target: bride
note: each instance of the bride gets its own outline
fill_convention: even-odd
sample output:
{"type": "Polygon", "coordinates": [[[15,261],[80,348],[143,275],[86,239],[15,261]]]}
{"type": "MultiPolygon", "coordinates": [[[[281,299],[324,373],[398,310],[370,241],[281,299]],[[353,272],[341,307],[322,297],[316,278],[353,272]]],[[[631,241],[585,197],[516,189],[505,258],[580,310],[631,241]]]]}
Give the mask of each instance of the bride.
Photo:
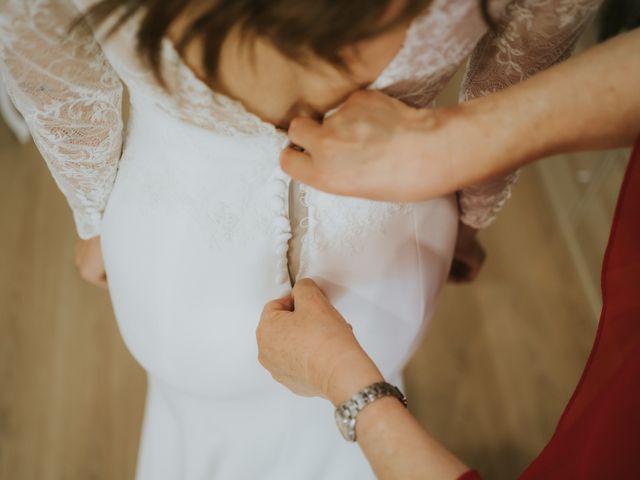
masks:
{"type": "Polygon", "coordinates": [[[326,194],[291,181],[279,168],[279,153],[288,146],[285,128],[294,116],[323,116],[357,88],[381,89],[417,107],[427,107],[467,56],[471,55],[460,99],[467,100],[518,81],[566,57],[599,2],[595,0],[494,0],[488,7],[477,0],[269,0],[183,0],[179,1],[107,0],[95,7],[95,0],[0,0],[0,62],[3,79],[61,190],[65,193],[91,261],[101,266],[100,247],[114,309],[125,343],[148,373],[149,385],[137,471],[137,480],[272,479],[365,479],[373,475],[357,448],[342,441],[325,402],[297,398],[274,382],[258,363],[254,332],[265,301],[287,294],[297,277],[313,277],[352,324],[356,335],[390,382],[400,384],[402,369],[429,321],[450,267],[460,219],[466,231],[488,225],[508,196],[513,173],[458,194],[412,205],[375,202],[326,194]],[[121,106],[125,84],[130,106],[125,140],[121,106]],[[81,23],[69,31],[71,22],[91,10],[81,23]],[[495,29],[488,30],[487,18],[498,21],[495,29]]]}

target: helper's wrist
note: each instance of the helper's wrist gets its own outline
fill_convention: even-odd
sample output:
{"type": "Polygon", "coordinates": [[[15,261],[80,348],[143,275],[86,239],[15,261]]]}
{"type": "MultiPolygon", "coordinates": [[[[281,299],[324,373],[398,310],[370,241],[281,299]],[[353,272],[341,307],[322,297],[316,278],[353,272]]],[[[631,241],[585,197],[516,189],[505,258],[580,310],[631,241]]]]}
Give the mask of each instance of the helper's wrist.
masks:
{"type": "Polygon", "coordinates": [[[538,133],[533,125],[540,123],[545,114],[543,106],[530,107],[528,99],[512,95],[509,89],[503,91],[476,98],[454,106],[439,109],[447,144],[450,145],[446,160],[450,163],[447,182],[454,186],[453,190],[482,182],[518,168],[538,157],[540,151],[545,148],[542,130],[538,133]]]}
{"type": "Polygon", "coordinates": [[[347,352],[341,356],[340,360],[334,366],[327,379],[325,391],[325,396],[336,406],[345,401],[362,389],[374,383],[383,381],[384,379],[382,375],[374,363],[362,349],[347,352]]]}

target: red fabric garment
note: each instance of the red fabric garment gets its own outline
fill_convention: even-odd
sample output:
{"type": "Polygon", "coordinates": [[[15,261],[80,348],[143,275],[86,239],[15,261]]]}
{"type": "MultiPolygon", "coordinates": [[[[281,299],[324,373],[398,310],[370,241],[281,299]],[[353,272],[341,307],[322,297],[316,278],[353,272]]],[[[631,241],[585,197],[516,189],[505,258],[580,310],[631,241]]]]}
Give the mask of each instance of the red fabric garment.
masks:
{"type": "MultiPolygon", "coordinates": [[[[640,479],[640,136],[629,162],[620,193],[603,264],[601,281],[603,298],[603,307],[594,345],[580,381],[561,418],[550,442],[518,479],[523,480],[614,480],[640,479]]],[[[480,480],[476,471],[469,471],[458,480],[480,480]]]]}
{"type": "Polygon", "coordinates": [[[581,379],[558,424],[552,439],[542,452],[520,477],[521,480],[590,479],[640,479],[640,137],[629,162],[620,193],[603,265],[601,281],[603,298],[603,307],[595,342],[581,379]]]}
{"type": "Polygon", "coordinates": [[[477,471],[473,470],[472,470],[465,472],[463,475],[458,478],[458,480],[482,480],[480,476],[477,471]]]}

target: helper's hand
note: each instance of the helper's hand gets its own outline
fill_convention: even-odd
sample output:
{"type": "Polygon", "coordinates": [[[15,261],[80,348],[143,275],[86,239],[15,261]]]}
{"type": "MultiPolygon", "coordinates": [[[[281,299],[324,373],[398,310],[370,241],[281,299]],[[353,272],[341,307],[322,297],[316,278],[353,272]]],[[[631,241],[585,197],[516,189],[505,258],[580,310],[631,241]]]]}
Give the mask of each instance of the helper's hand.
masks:
{"type": "MultiPolygon", "coordinates": [[[[284,171],[297,180],[330,193],[391,201],[417,201],[451,192],[460,187],[459,171],[455,167],[455,160],[464,155],[471,155],[476,169],[482,165],[477,159],[478,153],[473,138],[459,138],[466,135],[464,129],[468,121],[462,107],[435,109],[414,109],[397,100],[375,91],[360,91],[353,94],[339,109],[320,124],[309,118],[295,118],[289,127],[289,137],[293,144],[305,150],[292,147],[285,149],[281,156],[281,164],[284,171]]],[[[478,172],[465,170],[463,173],[469,177],[478,176],[478,172]]]]}
{"type": "Polygon", "coordinates": [[[513,126],[518,124],[512,117],[496,108],[494,99],[485,97],[459,105],[432,109],[415,109],[381,93],[373,91],[357,91],[344,104],[321,124],[309,118],[297,118],[292,121],[289,130],[289,137],[294,145],[281,153],[281,167],[292,177],[315,188],[331,193],[380,200],[405,202],[418,201],[444,195],[495,176],[518,166],[524,155],[523,150],[527,143],[513,126]]]}
{"type": "Polygon", "coordinates": [[[100,237],[96,236],[87,240],[79,240],[76,245],[75,254],[75,262],[80,274],[81,278],[92,284],[103,288],[107,288],[107,279],[101,250],[100,237]]]}
{"type": "Polygon", "coordinates": [[[311,279],[302,279],[297,282],[292,291],[292,296],[272,301],[265,306],[256,334],[259,351],[259,361],[277,380],[298,395],[326,397],[336,405],[349,398],[358,391],[368,385],[382,380],[381,374],[356,340],[351,327],[331,304],[316,284],[311,279]]]}

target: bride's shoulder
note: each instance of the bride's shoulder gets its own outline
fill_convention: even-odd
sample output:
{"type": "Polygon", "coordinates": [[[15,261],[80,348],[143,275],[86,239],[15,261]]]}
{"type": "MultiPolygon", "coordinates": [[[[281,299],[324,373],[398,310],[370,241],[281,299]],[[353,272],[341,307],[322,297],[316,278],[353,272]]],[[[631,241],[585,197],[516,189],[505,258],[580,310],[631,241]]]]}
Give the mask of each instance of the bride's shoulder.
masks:
{"type": "MultiPolygon", "coordinates": [[[[101,0],[2,0],[0,3],[0,11],[5,12],[20,13],[33,16],[43,13],[51,14],[68,15],[72,13],[81,13],[88,10],[101,0]]],[[[73,18],[68,19],[73,21],[73,18]]]]}
{"type": "Polygon", "coordinates": [[[29,24],[34,30],[41,30],[53,32],[58,32],[63,36],[73,31],[72,27],[79,18],[100,0],[0,0],[0,25],[11,26],[14,31],[29,24]]]}
{"type": "MultiPolygon", "coordinates": [[[[413,30],[421,36],[428,36],[433,39],[443,35],[450,35],[454,34],[458,36],[473,35],[475,28],[479,26],[483,28],[487,27],[483,12],[481,0],[434,0],[424,12],[413,21],[413,30]]],[[[490,0],[487,4],[489,16],[496,19],[503,15],[507,6],[515,0],[490,0]]]]}

